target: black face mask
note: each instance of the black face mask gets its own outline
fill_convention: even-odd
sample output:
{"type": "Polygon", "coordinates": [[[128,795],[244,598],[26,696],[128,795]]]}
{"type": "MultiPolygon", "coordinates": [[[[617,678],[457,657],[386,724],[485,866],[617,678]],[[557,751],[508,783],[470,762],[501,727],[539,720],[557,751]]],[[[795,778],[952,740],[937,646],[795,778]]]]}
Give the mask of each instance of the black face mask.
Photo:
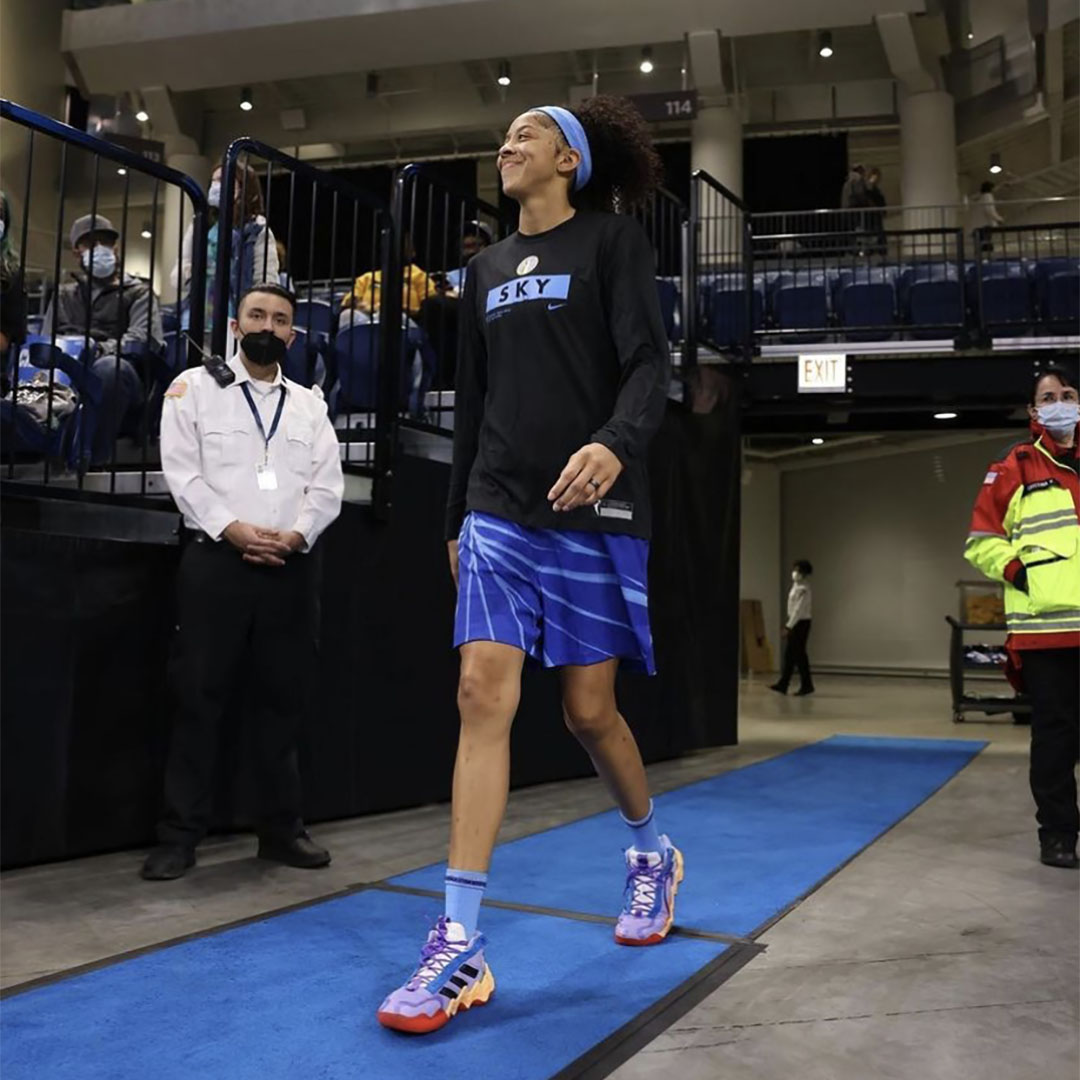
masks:
{"type": "Polygon", "coordinates": [[[240,341],[240,347],[247,359],[256,366],[267,367],[277,364],[283,364],[287,353],[287,348],[284,341],[269,330],[265,330],[255,333],[246,333],[240,341]]]}

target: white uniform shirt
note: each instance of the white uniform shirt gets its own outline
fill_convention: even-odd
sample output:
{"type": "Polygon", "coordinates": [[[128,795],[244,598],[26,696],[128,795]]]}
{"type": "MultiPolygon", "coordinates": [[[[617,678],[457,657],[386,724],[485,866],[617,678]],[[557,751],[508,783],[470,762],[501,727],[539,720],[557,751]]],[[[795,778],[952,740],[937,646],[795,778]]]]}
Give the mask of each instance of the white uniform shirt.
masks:
{"type": "Polygon", "coordinates": [[[787,605],[788,617],[786,625],[788,629],[792,629],[799,621],[811,619],[812,595],[810,587],[804,582],[795,582],[789,593],[787,605]]]}
{"type": "Polygon", "coordinates": [[[189,369],[175,379],[165,394],[161,424],[160,447],[165,481],[183,515],[185,524],[218,540],[229,523],[237,520],[261,527],[302,533],[309,551],[323,530],[339,515],[344,488],[339,445],[324,402],[315,392],[282,377],[280,367],[272,383],[253,380],[237,355],[227,363],[237,377],[228,387],[221,387],[204,367],[189,369]],[[279,426],[267,450],[241,386],[247,385],[261,417],[264,430],[269,435],[283,385],[286,395],[279,426]],[[276,490],[260,490],[256,468],[266,460],[276,476],[276,490]]]}

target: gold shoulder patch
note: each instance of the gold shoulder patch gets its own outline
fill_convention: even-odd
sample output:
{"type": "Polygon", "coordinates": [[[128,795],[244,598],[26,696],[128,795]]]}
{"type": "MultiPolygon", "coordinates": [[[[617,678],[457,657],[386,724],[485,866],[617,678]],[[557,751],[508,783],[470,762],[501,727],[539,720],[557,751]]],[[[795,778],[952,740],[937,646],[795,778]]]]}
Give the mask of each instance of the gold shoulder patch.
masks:
{"type": "Polygon", "coordinates": [[[188,388],[188,384],[183,378],[178,378],[169,386],[164,395],[167,398],[180,398],[184,396],[188,388]]]}

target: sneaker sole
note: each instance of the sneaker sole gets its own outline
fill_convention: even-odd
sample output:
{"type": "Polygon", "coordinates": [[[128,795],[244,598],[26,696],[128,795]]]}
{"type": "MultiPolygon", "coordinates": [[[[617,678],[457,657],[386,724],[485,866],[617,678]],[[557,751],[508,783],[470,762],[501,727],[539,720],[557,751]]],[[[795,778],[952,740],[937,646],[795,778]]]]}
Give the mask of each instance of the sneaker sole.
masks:
{"type": "Polygon", "coordinates": [[[489,966],[480,978],[465,992],[449,1004],[446,1010],[441,1010],[433,1016],[418,1016],[412,1017],[390,1012],[377,1011],[377,1019],[383,1027],[409,1034],[426,1034],[438,1030],[444,1026],[460,1011],[465,1011],[472,1007],[486,1004],[495,993],[495,981],[489,966]]]}
{"type": "Polygon", "coordinates": [[[659,944],[668,936],[674,922],[675,901],[679,887],[684,877],[684,862],[683,857],[679,849],[675,848],[675,877],[671,900],[671,905],[667,920],[662,930],[642,939],[620,937],[616,931],[615,938],[617,944],[628,946],[647,946],[659,944]]]}

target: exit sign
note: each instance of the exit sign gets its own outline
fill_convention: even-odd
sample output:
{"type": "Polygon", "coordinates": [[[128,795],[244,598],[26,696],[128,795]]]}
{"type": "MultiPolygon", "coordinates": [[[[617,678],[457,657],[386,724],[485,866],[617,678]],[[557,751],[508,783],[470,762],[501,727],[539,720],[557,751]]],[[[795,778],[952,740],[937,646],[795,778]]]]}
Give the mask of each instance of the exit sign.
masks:
{"type": "Polygon", "coordinates": [[[697,116],[698,98],[696,90],[663,92],[655,93],[629,95],[629,99],[648,122],[691,120],[697,116]]]}
{"type": "Polygon", "coordinates": [[[818,353],[798,356],[798,393],[842,393],[847,391],[847,354],[835,354],[818,353]]]}

